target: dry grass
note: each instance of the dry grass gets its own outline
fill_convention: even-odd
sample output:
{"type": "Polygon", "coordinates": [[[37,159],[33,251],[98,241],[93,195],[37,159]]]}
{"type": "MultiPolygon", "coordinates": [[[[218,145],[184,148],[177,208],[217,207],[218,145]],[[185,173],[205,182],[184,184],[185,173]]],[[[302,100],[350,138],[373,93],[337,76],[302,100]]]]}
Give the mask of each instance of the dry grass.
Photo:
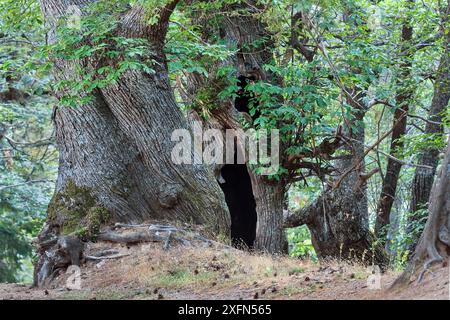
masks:
{"type": "Polygon", "coordinates": [[[0,297],[12,298],[55,299],[233,299],[400,299],[417,298],[448,299],[448,273],[441,271],[435,273],[435,278],[418,287],[413,286],[402,292],[385,291],[399,274],[395,272],[387,272],[381,276],[381,290],[371,290],[367,284],[367,279],[371,273],[371,269],[358,265],[352,265],[336,261],[328,261],[325,265],[288,257],[264,255],[229,249],[206,247],[184,247],[176,245],[165,251],[160,243],[137,245],[128,247],[123,245],[106,243],[89,244],[87,254],[94,254],[100,250],[115,249],[128,256],[99,263],[90,261],[82,267],[82,291],[66,291],[65,286],[67,275],[61,274],[47,295],[41,290],[32,290],[15,285],[0,287],[0,297]]]}
{"type": "Polygon", "coordinates": [[[286,276],[293,273],[298,274],[306,269],[301,265],[310,263],[286,257],[273,257],[269,255],[259,255],[233,250],[218,250],[210,248],[194,248],[176,247],[167,252],[156,246],[139,256],[136,264],[132,266],[121,266],[126,269],[122,281],[138,283],[147,286],[174,289],[184,289],[201,290],[206,287],[214,287],[223,289],[233,287],[237,285],[252,285],[256,281],[266,280],[281,276],[286,276]]]}
{"type": "Polygon", "coordinates": [[[285,256],[275,256],[245,252],[232,249],[224,249],[174,246],[168,251],[163,250],[161,244],[149,244],[126,249],[122,248],[123,252],[131,255],[118,261],[108,261],[98,270],[91,265],[86,271],[86,276],[92,279],[89,283],[90,288],[97,291],[101,288],[114,288],[109,292],[114,292],[116,287],[123,285],[153,292],[163,293],[163,297],[176,299],[180,298],[197,299],[216,297],[220,298],[243,299],[263,298],[283,299],[314,298],[328,288],[325,299],[337,299],[346,298],[360,294],[361,290],[366,291],[366,279],[371,273],[369,269],[358,265],[350,265],[336,261],[330,261],[324,266],[310,261],[300,260],[285,256]],[[334,285],[336,292],[329,291],[334,285]],[[345,294],[341,292],[351,290],[345,294]]]}

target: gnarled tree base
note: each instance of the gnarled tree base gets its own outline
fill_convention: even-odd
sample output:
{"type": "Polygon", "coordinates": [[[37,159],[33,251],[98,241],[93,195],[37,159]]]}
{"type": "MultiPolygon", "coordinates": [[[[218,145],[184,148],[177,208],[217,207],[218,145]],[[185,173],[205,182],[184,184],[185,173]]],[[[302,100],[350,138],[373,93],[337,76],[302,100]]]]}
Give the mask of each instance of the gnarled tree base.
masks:
{"type": "MultiPolygon", "coordinates": [[[[40,235],[40,258],[37,265],[34,282],[34,286],[42,287],[50,283],[60,271],[65,269],[71,265],[75,265],[80,266],[84,260],[118,259],[126,255],[111,250],[94,255],[84,255],[84,243],[75,236],[67,236],[57,235],[46,227],[40,235]]],[[[172,245],[176,244],[186,246],[192,246],[213,247],[230,250],[237,250],[229,246],[206,238],[196,232],[190,231],[170,225],[152,224],[127,224],[117,223],[111,228],[106,228],[96,236],[96,241],[108,242],[125,244],[128,246],[148,242],[159,242],[163,244],[164,250],[169,250],[172,245]]]]}

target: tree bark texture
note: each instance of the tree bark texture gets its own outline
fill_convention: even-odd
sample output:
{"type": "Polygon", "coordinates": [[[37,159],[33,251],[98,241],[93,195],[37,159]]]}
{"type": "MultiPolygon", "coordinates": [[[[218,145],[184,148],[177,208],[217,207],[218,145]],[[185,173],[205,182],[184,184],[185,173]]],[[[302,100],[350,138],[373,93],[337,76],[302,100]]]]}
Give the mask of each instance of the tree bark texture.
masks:
{"type": "Polygon", "coordinates": [[[405,271],[395,282],[393,286],[400,286],[408,283],[413,276],[417,276],[417,281],[420,282],[432,266],[434,264],[448,260],[450,253],[450,159],[450,139],[449,139],[444,158],[438,174],[434,182],[430,197],[428,210],[429,214],[428,219],[421,237],[418,243],[413,256],[405,271]]]}
{"type": "MultiPolygon", "coordinates": [[[[187,122],[178,108],[169,81],[163,47],[169,16],[178,1],[173,1],[162,9],[159,22],[152,27],[144,23],[144,9],[135,5],[121,15],[117,34],[127,38],[144,38],[148,39],[156,61],[154,74],[133,70],[126,71],[117,82],[94,92],[92,101],[76,108],[60,107],[56,109],[54,118],[58,148],[60,152],[59,170],[55,193],[49,207],[47,224],[39,238],[39,252],[41,258],[36,268],[36,284],[41,285],[52,271],[53,267],[42,270],[42,265],[47,262],[48,252],[56,252],[51,240],[63,233],[71,233],[85,223],[89,223],[89,216],[96,215],[102,222],[111,221],[135,223],[150,219],[176,220],[206,225],[206,230],[215,234],[229,235],[230,218],[222,192],[214,179],[213,172],[201,165],[175,165],[170,158],[174,144],[171,140],[172,130],[188,128],[187,122]]],[[[44,16],[51,28],[48,37],[50,44],[58,41],[56,27],[51,24],[52,18],[64,15],[70,5],[76,5],[82,9],[95,1],[79,0],[60,1],[54,0],[42,0],[41,5],[44,16]]],[[[82,62],[57,59],[54,63],[54,75],[57,80],[73,78],[76,64],[82,62]]],[[[98,61],[84,61],[93,65],[98,61]]],[[[57,96],[61,96],[63,92],[57,92],[57,96]]]]}

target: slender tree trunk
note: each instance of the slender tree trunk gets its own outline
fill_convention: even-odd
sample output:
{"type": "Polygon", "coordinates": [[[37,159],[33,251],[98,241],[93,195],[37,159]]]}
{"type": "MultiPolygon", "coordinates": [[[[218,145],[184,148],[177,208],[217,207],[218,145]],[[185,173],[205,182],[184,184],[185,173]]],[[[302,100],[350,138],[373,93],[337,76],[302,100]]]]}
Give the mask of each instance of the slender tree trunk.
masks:
{"type": "MultiPolygon", "coordinates": [[[[413,52],[411,49],[411,43],[413,32],[413,28],[408,20],[403,24],[401,39],[402,43],[401,50],[401,62],[399,68],[398,80],[399,92],[396,97],[396,108],[394,112],[393,123],[394,130],[391,137],[390,154],[394,154],[403,148],[403,143],[400,139],[406,134],[407,116],[409,107],[408,103],[413,93],[413,89],[410,83],[413,52]]],[[[378,238],[383,239],[386,233],[385,226],[389,224],[390,215],[396,192],[399,176],[403,164],[389,157],[386,172],[382,185],[382,189],[379,201],[377,207],[377,213],[375,231],[378,238]]]]}
{"type": "MultiPolygon", "coordinates": [[[[434,86],[434,92],[429,114],[429,120],[426,124],[424,133],[428,135],[439,136],[443,135],[442,113],[447,106],[450,98],[450,35],[448,31],[444,38],[444,49],[436,75],[434,86]]],[[[410,212],[415,212],[420,209],[425,207],[429,199],[432,186],[438,162],[439,150],[435,147],[428,147],[420,153],[418,163],[421,167],[417,167],[415,173],[412,184],[410,208],[410,212]],[[427,166],[430,168],[422,167],[427,166]]],[[[444,22],[449,20],[445,19],[444,22]]]]}
{"type": "MultiPolygon", "coordinates": [[[[397,287],[406,285],[410,283],[412,277],[417,276],[418,283],[422,280],[426,273],[433,264],[448,260],[450,253],[450,137],[445,151],[445,155],[439,171],[429,192],[429,199],[424,202],[428,201],[428,218],[421,236],[408,265],[402,275],[394,282],[393,287],[397,287]]],[[[430,120],[435,121],[439,119],[438,112],[440,108],[446,108],[448,104],[450,93],[450,34],[448,31],[448,23],[450,15],[450,1],[447,1],[441,12],[442,31],[444,36],[444,51],[440,61],[434,87],[434,93],[430,115],[430,120]]],[[[431,127],[432,123],[427,123],[427,129],[433,132],[439,133],[443,128],[439,125],[431,127]]],[[[439,162],[439,152],[433,149],[428,152],[435,154],[435,161],[439,162]]],[[[421,196],[413,195],[413,200],[417,206],[421,196]]],[[[434,177],[425,176],[427,185],[434,177]]],[[[425,162],[431,166],[435,166],[435,162],[429,162],[425,162]]],[[[427,190],[422,183],[419,190],[427,190]]],[[[418,191],[419,189],[413,186],[413,193],[418,191]]],[[[425,161],[424,156],[421,161],[425,161]]]]}
{"type": "MultiPolygon", "coordinates": [[[[357,260],[364,263],[375,263],[383,266],[386,261],[384,254],[377,248],[373,248],[373,237],[368,225],[368,211],[366,183],[367,178],[364,171],[364,139],[365,133],[364,128],[361,124],[356,130],[346,130],[346,134],[348,143],[341,148],[350,154],[350,158],[337,160],[335,166],[339,173],[344,173],[351,169],[350,173],[343,178],[339,176],[334,180],[340,182],[337,187],[327,187],[315,202],[288,217],[285,222],[285,227],[296,227],[306,224],[311,233],[313,245],[319,258],[324,259],[357,260]]],[[[357,111],[354,120],[362,121],[365,111],[357,111]]]]}
{"type": "Polygon", "coordinates": [[[449,139],[444,159],[439,172],[434,182],[429,201],[429,216],[423,232],[412,258],[404,273],[400,276],[394,284],[396,286],[408,284],[412,277],[416,275],[419,283],[422,280],[426,273],[433,264],[442,262],[448,259],[450,251],[450,157],[450,139],[449,139]]]}
{"type": "MultiPolygon", "coordinates": [[[[162,9],[159,22],[151,28],[144,23],[145,12],[140,6],[134,6],[121,16],[117,34],[129,38],[148,38],[157,63],[154,67],[156,74],[149,74],[139,71],[126,71],[115,84],[94,92],[92,101],[76,108],[59,107],[54,114],[57,142],[60,153],[59,170],[55,193],[49,206],[47,223],[38,240],[40,260],[36,267],[36,284],[41,285],[54,269],[69,263],[66,258],[58,256],[56,241],[60,235],[76,234],[86,228],[92,233],[92,219],[105,223],[110,221],[139,222],[150,219],[178,220],[207,225],[207,231],[229,235],[229,214],[222,192],[214,180],[213,173],[203,166],[189,165],[175,165],[170,158],[174,144],[171,140],[171,134],[176,129],[188,128],[187,123],[178,108],[169,82],[163,49],[163,45],[169,17],[178,1],[174,1],[162,9]]],[[[83,9],[94,1],[82,0],[59,1],[55,0],[42,0],[41,5],[44,16],[52,28],[48,37],[50,44],[58,41],[55,28],[50,22],[66,13],[69,5],[76,5],[83,9]]],[[[78,62],[63,60],[55,60],[54,76],[57,80],[74,78],[74,68],[78,62]]],[[[92,65],[99,61],[87,61],[92,65]]]]}

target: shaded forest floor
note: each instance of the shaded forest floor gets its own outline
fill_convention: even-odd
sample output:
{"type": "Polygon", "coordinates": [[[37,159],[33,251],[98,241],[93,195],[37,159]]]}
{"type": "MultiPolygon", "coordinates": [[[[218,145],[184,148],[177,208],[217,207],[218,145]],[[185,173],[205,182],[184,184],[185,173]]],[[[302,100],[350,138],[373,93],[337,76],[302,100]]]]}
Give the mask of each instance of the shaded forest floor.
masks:
{"type": "Polygon", "coordinates": [[[408,288],[398,291],[388,291],[388,287],[399,274],[390,270],[381,276],[381,289],[374,289],[366,282],[372,271],[362,266],[334,262],[325,264],[320,264],[284,256],[274,257],[266,255],[259,255],[228,248],[206,245],[188,247],[175,244],[165,251],[162,243],[149,243],[130,246],[104,242],[88,243],[86,255],[113,249],[121,258],[87,261],[81,268],[81,290],[70,290],[65,287],[69,274],[61,273],[47,289],[32,289],[27,284],[0,284],[0,299],[193,299],[197,300],[208,299],[449,299],[449,281],[448,268],[439,267],[427,276],[421,285],[412,284],[408,288]]]}

